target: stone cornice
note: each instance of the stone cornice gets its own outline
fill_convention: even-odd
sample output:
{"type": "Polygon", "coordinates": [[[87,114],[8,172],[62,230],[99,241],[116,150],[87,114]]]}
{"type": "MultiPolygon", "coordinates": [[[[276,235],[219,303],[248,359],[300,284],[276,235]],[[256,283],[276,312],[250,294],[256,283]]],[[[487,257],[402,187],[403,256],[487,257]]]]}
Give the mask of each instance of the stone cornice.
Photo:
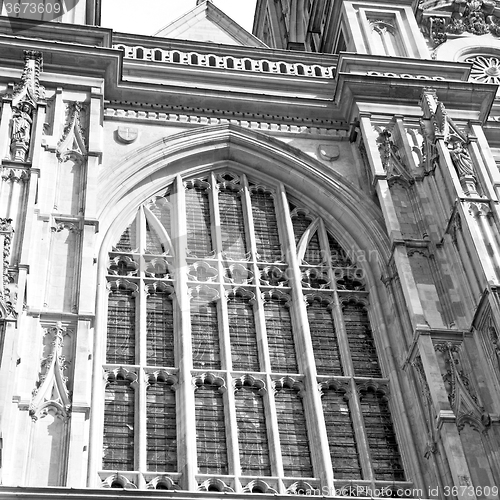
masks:
{"type": "Polygon", "coordinates": [[[198,109],[176,106],[134,106],[130,103],[122,102],[108,102],[105,106],[105,119],[131,122],[166,123],[187,127],[209,125],[222,125],[231,124],[251,129],[274,133],[298,135],[297,134],[334,137],[347,140],[348,132],[346,123],[329,120],[318,120],[295,117],[274,115],[273,116],[253,113],[229,112],[220,110],[198,109]]]}

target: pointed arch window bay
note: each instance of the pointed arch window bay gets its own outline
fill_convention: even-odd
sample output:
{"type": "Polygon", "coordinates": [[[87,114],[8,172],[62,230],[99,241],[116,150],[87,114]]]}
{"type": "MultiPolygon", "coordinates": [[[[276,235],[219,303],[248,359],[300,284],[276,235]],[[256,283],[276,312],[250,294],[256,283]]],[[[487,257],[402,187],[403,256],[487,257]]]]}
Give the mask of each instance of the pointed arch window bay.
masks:
{"type": "Polygon", "coordinates": [[[323,218],[292,197],[281,183],[264,182],[234,169],[217,169],[194,178],[177,178],[167,186],[158,186],[160,194],[142,203],[110,250],[107,272],[107,324],[102,366],[106,375],[103,428],[103,457],[98,474],[105,478],[120,470],[137,479],[134,484],[146,484],[140,478],[167,476],[176,489],[229,491],[258,492],[264,483],[266,491],[283,492],[299,479],[314,487],[328,486],[326,480],[406,481],[388,401],[388,382],[377,352],[377,336],[363,271],[323,218]],[[328,438],[328,449],[320,444],[328,438]]]}

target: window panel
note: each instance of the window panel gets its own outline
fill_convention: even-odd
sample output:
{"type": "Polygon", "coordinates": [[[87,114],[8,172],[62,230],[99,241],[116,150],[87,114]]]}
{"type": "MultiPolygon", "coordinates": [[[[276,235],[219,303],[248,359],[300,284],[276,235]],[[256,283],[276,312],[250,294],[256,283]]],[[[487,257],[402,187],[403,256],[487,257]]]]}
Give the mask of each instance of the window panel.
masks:
{"type": "Polygon", "coordinates": [[[220,368],[220,351],[217,312],[217,307],[215,302],[211,301],[205,296],[198,296],[191,299],[191,326],[192,336],[193,364],[194,368],[204,369],[205,368],[216,369],[220,368]]]}
{"type": "Polygon", "coordinates": [[[400,480],[404,480],[404,473],[392,421],[387,402],[385,400],[384,395],[373,390],[368,390],[361,395],[361,408],[369,446],[371,458],[376,479],[389,481],[400,480]]]}
{"type": "Polygon", "coordinates": [[[147,354],[147,364],[153,366],[174,367],[174,336],[173,313],[173,305],[171,300],[165,292],[148,295],[146,305],[147,354]]]}
{"type": "Polygon", "coordinates": [[[226,256],[231,259],[242,260],[246,258],[247,251],[242,202],[240,193],[227,188],[220,187],[219,190],[219,206],[221,225],[222,249],[226,256]]]}
{"type": "Polygon", "coordinates": [[[189,254],[198,257],[206,257],[210,255],[212,251],[212,243],[210,219],[210,206],[208,193],[205,187],[195,186],[191,186],[186,188],[186,211],[187,233],[187,245],[189,254]]]}
{"type": "Polygon", "coordinates": [[[362,479],[362,474],[358,451],[351,416],[348,404],[344,397],[344,393],[334,388],[323,388],[322,402],[331,458],[335,479],[362,479]]]}
{"type": "Polygon", "coordinates": [[[307,312],[317,372],[321,375],[342,375],[343,372],[339,350],[338,341],[332,316],[328,302],[315,299],[308,303],[307,312]]]}
{"type": "Polygon", "coordinates": [[[108,319],[107,342],[107,353],[106,358],[108,363],[121,364],[135,364],[135,299],[132,295],[132,292],[127,290],[114,290],[110,292],[108,300],[108,319]]]}
{"type": "Polygon", "coordinates": [[[276,407],[278,422],[279,435],[284,472],[285,476],[296,477],[313,477],[313,473],[309,448],[309,443],[306,426],[302,399],[299,395],[297,390],[287,387],[277,388],[275,396],[276,407]]]}
{"type": "Polygon", "coordinates": [[[176,412],[175,395],[170,383],[161,380],[152,382],[147,389],[147,413],[146,417],[147,427],[147,469],[153,471],[175,472],[177,469],[177,447],[176,424],[176,412]]]}
{"type": "Polygon", "coordinates": [[[223,403],[223,396],[220,391],[220,387],[208,383],[197,386],[195,394],[197,446],[198,469],[201,474],[228,474],[228,469],[226,444],[225,423],[223,403]]]}
{"type": "Polygon", "coordinates": [[[228,301],[228,316],[233,370],[240,370],[259,371],[259,363],[254,313],[252,304],[249,297],[245,297],[238,295],[231,295],[228,301]]]}
{"type": "Polygon", "coordinates": [[[134,469],[134,391],[130,386],[129,380],[121,380],[119,379],[108,383],[105,392],[104,426],[103,441],[103,469],[112,470],[121,470],[125,471],[134,469]]]}
{"type": "Polygon", "coordinates": [[[349,303],[344,305],[343,311],[344,313],[344,319],[354,370],[355,376],[376,377],[382,377],[381,373],[366,310],[362,304],[349,303]]]}
{"type": "Polygon", "coordinates": [[[259,388],[242,386],[237,392],[235,396],[236,412],[240,461],[242,474],[247,475],[259,475],[266,476],[271,475],[271,469],[263,399],[259,392],[259,388]]]}
{"type": "Polygon", "coordinates": [[[281,260],[281,249],[279,240],[278,227],[275,212],[273,197],[271,193],[262,191],[254,188],[251,193],[252,213],[255,232],[255,239],[260,261],[275,262],[281,260]]]}
{"type": "Polygon", "coordinates": [[[281,300],[274,297],[265,303],[264,307],[267,339],[272,371],[277,372],[297,373],[298,369],[291,323],[290,311],[285,300],[281,300]]]}

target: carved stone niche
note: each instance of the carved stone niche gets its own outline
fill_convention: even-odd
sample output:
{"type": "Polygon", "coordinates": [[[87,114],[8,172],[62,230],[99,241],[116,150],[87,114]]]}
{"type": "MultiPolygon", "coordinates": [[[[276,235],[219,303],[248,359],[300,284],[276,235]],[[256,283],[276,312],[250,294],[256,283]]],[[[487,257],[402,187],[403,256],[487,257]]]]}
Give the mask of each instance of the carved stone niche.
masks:
{"type": "Polygon", "coordinates": [[[54,415],[64,420],[68,418],[71,410],[71,395],[68,385],[68,378],[67,374],[69,365],[69,360],[67,359],[68,351],[72,349],[64,349],[66,340],[70,338],[72,332],[66,328],[59,322],[56,325],[45,329],[44,344],[44,357],[41,362],[41,367],[38,384],[33,392],[33,397],[29,407],[29,413],[34,421],[44,417],[51,410],[54,415]]]}

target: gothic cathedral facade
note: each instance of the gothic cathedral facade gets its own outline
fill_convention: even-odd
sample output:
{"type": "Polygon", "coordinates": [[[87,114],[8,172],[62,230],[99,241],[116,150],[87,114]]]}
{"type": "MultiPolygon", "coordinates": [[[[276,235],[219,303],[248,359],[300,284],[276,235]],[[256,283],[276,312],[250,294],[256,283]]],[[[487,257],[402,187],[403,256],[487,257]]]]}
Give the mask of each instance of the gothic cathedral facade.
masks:
{"type": "Polygon", "coordinates": [[[190,11],[152,36],[117,33],[100,26],[100,2],[38,0],[36,15],[25,15],[21,0],[3,1],[0,22],[0,249],[0,499],[183,498],[303,495],[498,500],[500,481],[500,1],[494,0],[257,0],[253,34],[242,29],[209,0],[198,0],[190,11]]]}

